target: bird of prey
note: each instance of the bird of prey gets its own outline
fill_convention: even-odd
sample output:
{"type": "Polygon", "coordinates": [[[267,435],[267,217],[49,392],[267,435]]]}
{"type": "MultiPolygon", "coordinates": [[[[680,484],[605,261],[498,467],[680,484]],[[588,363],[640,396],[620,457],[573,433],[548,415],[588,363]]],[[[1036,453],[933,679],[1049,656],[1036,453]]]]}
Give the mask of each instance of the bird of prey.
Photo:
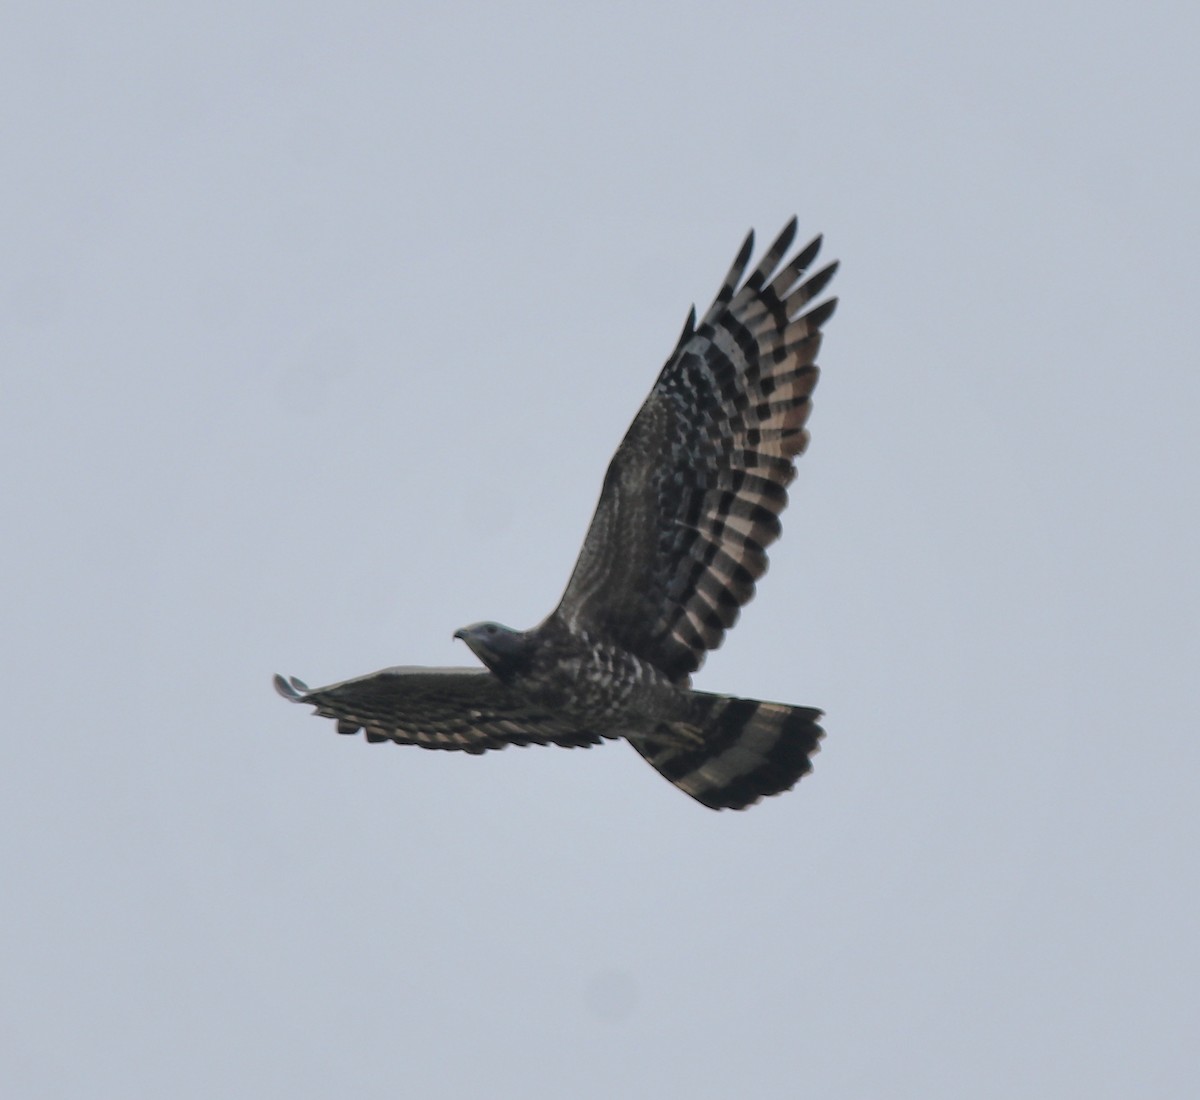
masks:
{"type": "Polygon", "coordinates": [[[785,263],[797,229],[794,217],[745,280],[755,237],[750,232],[709,309],[697,324],[694,306],[657,381],[611,460],[590,528],[560,604],[540,625],[523,632],[486,621],[456,631],[486,668],[397,667],[317,689],[275,676],[278,693],[336,721],[338,733],[475,754],[512,745],[547,744],[579,748],[623,737],[665,778],[707,807],[739,809],[791,788],[808,770],[822,734],[818,709],[698,692],[689,686],[707,651],[718,647],[767,568],[766,549],[778,538],[795,456],[804,451],[822,327],[834,311],[836,298],[809,308],[836,272],[836,262],[806,277],[822,244],[819,236],[785,263]]]}

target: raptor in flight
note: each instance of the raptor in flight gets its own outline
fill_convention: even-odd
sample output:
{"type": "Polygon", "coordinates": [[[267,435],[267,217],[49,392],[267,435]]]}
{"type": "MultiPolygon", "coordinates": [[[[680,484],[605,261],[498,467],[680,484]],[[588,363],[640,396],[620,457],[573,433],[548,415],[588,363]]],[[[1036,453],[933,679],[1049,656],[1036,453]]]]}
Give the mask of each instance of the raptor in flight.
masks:
{"type": "Polygon", "coordinates": [[[708,310],[698,323],[692,309],[678,342],[610,463],[590,529],[560,604],[540,625],[523,632],[485,621],[456,631],[487,669],[398,667],[314,690],[293,679],[274,678],[279,694],[336,721],[339,734],[365,733],[366,738],[476,754],[516,743],[584,747],[623,737],[669,781],[708,807],[738,809],[791,788],[808,770],[822,734],[819,710],[694,691],[689,682],[708,651],[719,646],[767,567],[766,549],[778,538],[795,456],[804,451],[822,327],[834,311],[836,298],[809,308],[836,272],[833,263],[806,277],[821,247],[819,236],[785,263],[797,229],[793,218],[746,279],[754,235],[750,233],[708,310]]]}

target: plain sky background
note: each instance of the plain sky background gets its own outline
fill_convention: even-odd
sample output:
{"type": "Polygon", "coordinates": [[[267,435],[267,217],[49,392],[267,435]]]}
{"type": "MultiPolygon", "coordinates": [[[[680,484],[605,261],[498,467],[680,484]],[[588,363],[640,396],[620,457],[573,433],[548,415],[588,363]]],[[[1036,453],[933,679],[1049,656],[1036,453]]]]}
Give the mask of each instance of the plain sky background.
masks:
{"type": "Polygon", "coordinates": [[[27,5],[7,12],[0,48],[5,167],[0,182],[0,413],[4,739],[0,794],[0,1094],[13,1097],[473,1097],[1170,1098],[1200,1095],[1200,886],[1197,881],[1200,637],[1196,325],[1200,288],[1198,9],[1189,4],[241,4],[27,5]],[[454,628],[485,617],[528,627],[554,606],[571,568],[611,454],[654,379],[692,302],[706,306],[749,226],[764,244],[794,212],[842,263],[806,454],[760,595],[697,679],[700,688],[824,707],[828,734],[814,772],[794,791],[741,813],[711,813],[671,788],[622,743],[586,751],[524,749],[472,758],[344,739],[270,690],[276,670],[323,684],[393,664],[469,664],[454,628]]]}

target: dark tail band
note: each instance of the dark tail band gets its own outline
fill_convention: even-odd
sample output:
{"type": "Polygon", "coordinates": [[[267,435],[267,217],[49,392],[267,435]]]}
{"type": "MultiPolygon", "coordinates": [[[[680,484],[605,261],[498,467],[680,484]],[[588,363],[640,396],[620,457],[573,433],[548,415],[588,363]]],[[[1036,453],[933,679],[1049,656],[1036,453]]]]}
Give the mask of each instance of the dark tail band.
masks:
{"type": "Polygon", "coordinates": [[[787,791],[812,768],[811,756],[818,750],[823,731],[818,722],[822,714],[821,710],[696,692],[695,696],[704,738],[702,746],[634,745],[647,761],[675,785],[711,809],[743,809],[764,797],[787,791]]]}

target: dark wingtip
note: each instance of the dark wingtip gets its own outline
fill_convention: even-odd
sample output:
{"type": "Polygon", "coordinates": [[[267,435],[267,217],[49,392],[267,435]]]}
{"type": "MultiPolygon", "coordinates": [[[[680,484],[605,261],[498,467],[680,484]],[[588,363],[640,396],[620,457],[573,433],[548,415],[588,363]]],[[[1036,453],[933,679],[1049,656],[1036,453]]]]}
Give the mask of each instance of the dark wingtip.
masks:
{"type": "Polygon", "coordinates": [[[781,256],[790,248],[798,228],[798,218],[794,214],[780,232],[775,242],[772,247],[771,251],[779,250],[781,256]]]}
{"type": "Polygon", "coordinates": [[[752,227],[748,232],[741,248],[735,260],[734,267],[744,270],[753,252],[755,240],[755,232],[752,227]]]}
{"type": "Polygon", "coordinates": [[[294,677],[287,679],[276,673],[273,681],[275,689],[279,695],[292,702],[302,702],[307,689],[307,685],[302,681],[294,677]]]}
{"type": "Polygon", "coordinates": [[[808,324],[811,331],[819,330],[830,318],[834,313],[839,302],[839,298],[831,298],[804,315],[804,319],[808,324]]]}
{"type": "Polygon", "coordinates": [[[813,275],[810,281],[816,288],[815,293],[819,293],[838,271],[840,267],[840,260],[833,260],[822,269],[813,275]]]}
{"type": "Polygon", "coordinates": [[[808,268],[818,255],[823,244],[823,233],[819,233],[798,253],[794,263],[800,271],[808,268]]]}
{"type": "Polygon", "coordinates": [[[676,345],[677,352],[691,337],[695,332],[696,310],[694,304],[693,304],[686,319],[681,333],[676,345]]]}

